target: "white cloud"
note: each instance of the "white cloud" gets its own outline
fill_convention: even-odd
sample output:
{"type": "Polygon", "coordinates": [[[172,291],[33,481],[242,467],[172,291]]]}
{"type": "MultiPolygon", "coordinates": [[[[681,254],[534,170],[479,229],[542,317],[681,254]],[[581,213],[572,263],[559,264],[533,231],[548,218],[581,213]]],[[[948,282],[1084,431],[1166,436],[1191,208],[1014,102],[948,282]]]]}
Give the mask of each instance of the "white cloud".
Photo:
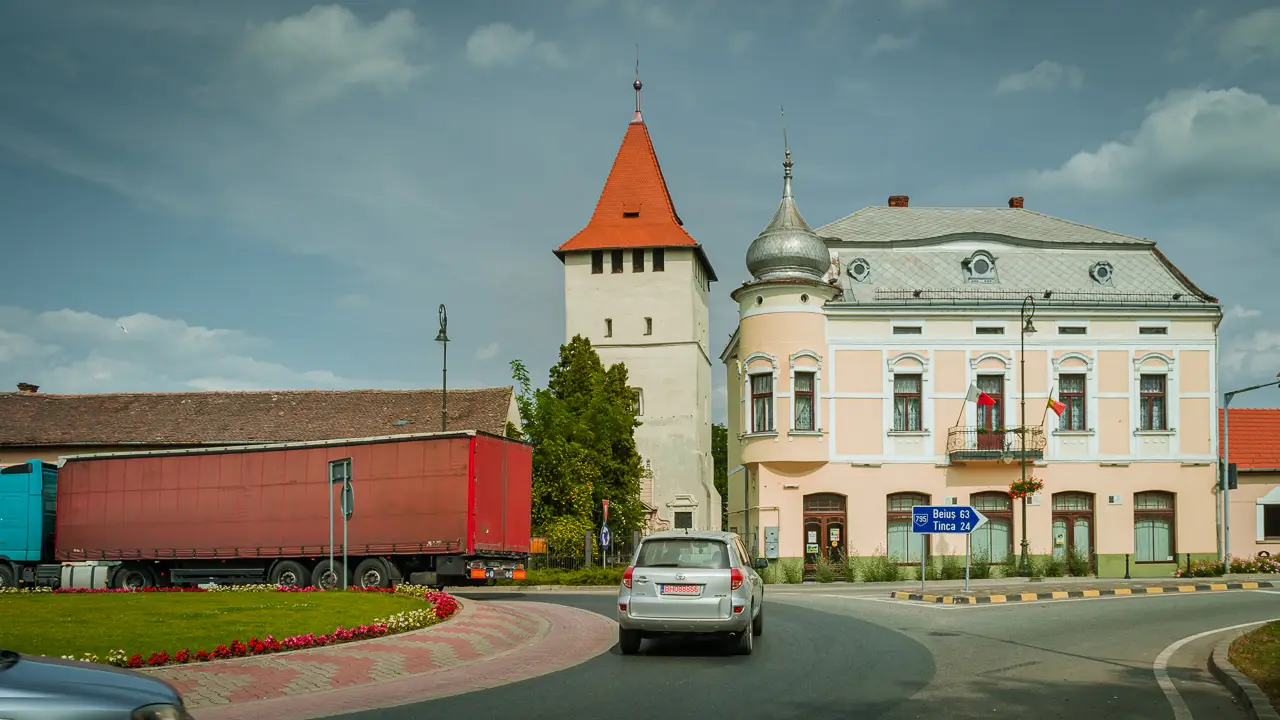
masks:
{"type": "Polygon", "coordinates": [[[476,359],[483,360],[488,360],[496,357],[500,349],[499,343],[494,342],[477,349],[474,354],[476,359]]]}
{"type": "Polygon", "coordinates": [[[1036,90],[1052,90],[1061,87],[1077,90],[1083,86],[1083,71],[1074,65],[1064,65],[1053,61],[1045,60],[1040,62],[1030,70],[1005,76],[1000,79],[995,90],[999,94],[1036,90]]]}
{"type": "Polygon", "coordinates": [[[1223,185],[1275,179],[1280,171],[1280,106],[1269,103],[1265,97],[1236,88],[1224,90],[1177,90],[1150,104],[1139,128],[1122,140],[1108,141],[1092,152],[1079,152],[1057,169],[1033,173],[1031,181],[1039,187],[1049,189],[1067,188],[1090,191],[1185,189],[1222,189],[1223,185]]]}
{"type": "Polygon", "coordinates": [[[1246,308],[1238,304],[1230,307],[1224,312],[1224,321],[1231,320],[1237,320],[1253,318],[1261,316],[1262,312],[1258,309],[1246,308]]]}
{"type": "Polygon", "coordinates": [[[881,33],[866,50],[866,54],[873,56],[881,54],[906,50],[916,47],[919,38],[917,34],[901,37],[896,36],[890,33],[881,33]]]}
{"type": "Polygon", "coordinates": [[[1240,335],[1224,341],[1220,362],[1220,370],[1231,380],[1230,385],[1249,385],[1267,381],[1276,377],[1280,370],[1280,331],[1267,329],[1258,329],[1251,333],[1240,335]]]}
{"type": "Polygon", "coordinates": [[[564,67],[567,63],[558,45],[554,42],[537,40],[533,30],[520,30],[507,23],[499,22],[477,28],[466,41],[466,58],[473,66],[481,68],[512,67],[527,63],[535,63],[550,67],[564,67]]]}
{"type": "Polygon", "coordinates": [[[304,13],[246,28],[240,60],[254,68],[279,89],[287,105],[297,108],[310,106],[336,98],[352,87],[369,86],[386,93],[404,88],[427,68],[410,61],[409,50],[420,34],[414,13],[406,9],[394,10],[378,21],[366,25],[349,10],[338,5],[314,6],[304,13]]]}
{"type": "Polygon", "coordinates": [[[35,313],[14,307],[0,307],[0,372],[9,388],[19,382],[32,382],[53,393],[128,391],[153,391],[394,387],[399,384],[346,378],[326,370],[300,370],[254,357],[270,349],[270,342],[237,330],[209,328],[144,313],[114,319],[71,309],[35,313]]]}
{"type": "Polygon", "coordinates": [[[1257,10],[1234,19],[1223,26],[1218,36],[1218,50],[1227,60],[1238,65],[1244,65],[1263,60],[1280,59],[1280,7],[1270,7],[1257,10]]]}

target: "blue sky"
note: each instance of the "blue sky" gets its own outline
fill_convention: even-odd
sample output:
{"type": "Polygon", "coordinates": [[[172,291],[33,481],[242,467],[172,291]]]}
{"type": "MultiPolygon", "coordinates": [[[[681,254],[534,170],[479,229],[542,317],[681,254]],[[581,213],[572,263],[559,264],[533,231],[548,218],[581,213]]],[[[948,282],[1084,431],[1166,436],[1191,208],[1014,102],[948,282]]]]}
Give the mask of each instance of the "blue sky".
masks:
{"type": "MultiPolygon", "coordinates": [[[[422,387],[440,383],[436,307],[449,306],[451,386],[505,385],[510,358],[523,358],[541,381],[563,338],[562,268],[551,251],[586,223],[631,114],[634,44],[640,43],[645,115],[679,212],[714,264],[712,338],[718,347],[734,328],[730,289],[746,278],[744,251],[777,206],[780,169],[779,105],[786,105],[799,205],[815,227],[900,193],[917,205],[998,205],[1021,194],[1030,209],[1154,240],[1189,276],[1224,303],[1221,381],[1232,386],[1264,381],[1280,369],[1280,76],[1280,8],[1264,2],[1056,3],[926,0],[768,2],[584,0],[560,2],[218,2],[0,0],[0,230],[6,279],[0,285],[0,387],[28,380],[51,392],[312,387],[422,387]]],[[[1247,404],[1280,405],[1280,397],[1256,392],[1247,404]]]]}

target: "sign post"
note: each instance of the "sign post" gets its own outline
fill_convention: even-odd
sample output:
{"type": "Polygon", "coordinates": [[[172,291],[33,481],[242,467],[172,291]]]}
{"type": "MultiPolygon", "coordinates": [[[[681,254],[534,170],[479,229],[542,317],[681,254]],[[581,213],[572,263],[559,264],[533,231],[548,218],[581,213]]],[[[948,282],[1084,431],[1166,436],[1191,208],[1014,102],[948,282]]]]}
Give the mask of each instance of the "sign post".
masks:
{"type": "MultiPolygon", "coordinates": [[[[351,474],[351,457],[329,461],[329,482],[328,486],[329,504],[329,536],[328,569],[330,573],[334,573],[334,520],[333,485],[343,484],[343,500],[346,500],[346,488],[349,487],[351,474]]],[[[346,551],[345,537],[346,529],[344,520],[344,558],[346,551]]],[[[323,576],[319,584],[323,585],[323,576]]]]}
{"type": "MultiPolygon", "coordinates": [[[[952,505],[950,506],[913,506],[911,533],[918,535],[945,534],[962,534],[966,536],[966,567],[965,590],[968,590],[970,558],[970,534],[987,522],[986,516],[971,506],[952,505]]],[[[922,540],[921,559],[921,586],[923,594],[925,587],[927,553],[924,549],[922,540]]]]}

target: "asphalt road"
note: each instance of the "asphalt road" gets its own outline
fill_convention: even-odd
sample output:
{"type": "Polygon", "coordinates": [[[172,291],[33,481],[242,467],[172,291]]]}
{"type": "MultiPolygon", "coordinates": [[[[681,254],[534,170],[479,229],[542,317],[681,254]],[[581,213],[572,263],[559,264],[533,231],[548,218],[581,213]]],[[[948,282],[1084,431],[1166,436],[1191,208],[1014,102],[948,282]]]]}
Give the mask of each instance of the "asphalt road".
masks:
{"type": "MultiPolygon", "coordinates": [[[[1280,594],[1239,592],[963,607],[924,606],[886,600],[883,593],[830,587],[768,593],[766,629],[751,657],[731,656],[711,642],[647,642],[640,656],[624,657],[615,649],[572,669],[499,688],[424,703],[345,716],[350,720],[406,720],[429,717],[523,720],[639,717],[775,719],[866,718],[1036,718],[1175,718],[1170,699],[1157,682],[1152,662],[1172,643],[1193,634],[1235,624],[1280,618],[1280,594]]],[[[1167,671],[1192,720],[1238,720],[1246,716],[1203,668],[1215,635],[1188,643],[1169,658],[1167,671]]],[[[500,599],[563,603],[612,616],[613,595],[502,595],[500,599]]]]}

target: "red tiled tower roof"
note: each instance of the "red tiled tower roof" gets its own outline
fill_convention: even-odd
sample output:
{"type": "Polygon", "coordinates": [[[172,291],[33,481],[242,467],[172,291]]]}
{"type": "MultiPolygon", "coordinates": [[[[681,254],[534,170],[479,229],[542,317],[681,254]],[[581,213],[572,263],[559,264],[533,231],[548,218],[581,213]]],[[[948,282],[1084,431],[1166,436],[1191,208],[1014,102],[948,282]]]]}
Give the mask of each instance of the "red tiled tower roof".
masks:
{"type": "MultiPolygon", "coordinates": [[[[1239,408],[1230,410],[1230,459],[1242,470],[1267,470],[1280,469],[1280,408],[1239,408]]],[[[1218,413],[1220,440],[1223,428],[1223,412],[1220,408],[1218,413]]],[[[1219,451],[1220,457],[1223,449],[1220,441],[1219,451]]]]}
{"type": "Polygon", "coordinates": [[[677,214],[646,125],[638,109],[626,132],[591,218],[586,226],[557,249],[555,253],[562,261],[566,252],[595,250],[686,247],[695,251],[712,280],[716,278],[703,249],[683,227],[683,222],[677,214]]]}

